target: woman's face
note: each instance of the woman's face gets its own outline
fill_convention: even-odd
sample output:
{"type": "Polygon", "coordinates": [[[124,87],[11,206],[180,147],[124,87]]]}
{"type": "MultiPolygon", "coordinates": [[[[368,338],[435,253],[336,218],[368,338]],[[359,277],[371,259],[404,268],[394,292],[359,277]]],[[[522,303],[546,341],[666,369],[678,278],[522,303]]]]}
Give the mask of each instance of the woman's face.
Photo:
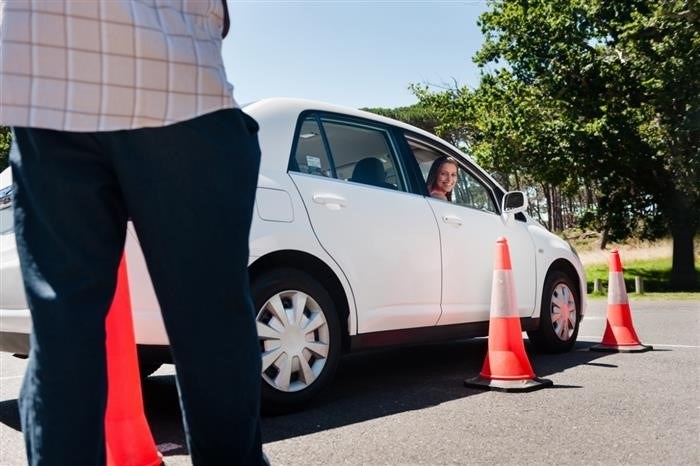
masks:
{"type": "Polygon", "coordinates": [[[436,180],[435,184],[435,188],[441,191],[446,193],[451,192],[456,182],[457,178],[457,169],[456,165],[450,162],[446,162],[441,165],[438,171],[436,180]]]}

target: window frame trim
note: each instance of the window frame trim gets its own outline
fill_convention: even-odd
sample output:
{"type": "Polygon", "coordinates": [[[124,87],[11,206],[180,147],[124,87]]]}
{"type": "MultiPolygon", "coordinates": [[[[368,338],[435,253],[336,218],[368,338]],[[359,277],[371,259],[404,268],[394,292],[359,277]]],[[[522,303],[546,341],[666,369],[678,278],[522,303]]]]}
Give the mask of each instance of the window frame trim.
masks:
{"type": "MultiPolygon", "coordinates": [[[[504,195],[503,190],[482,174],[481,171],[474,163],[467,159],[460,153],[429,138],[408,130],[403,130],[403,135],[406,141],[408,155],[415,160],[415,164],[419,172],[420,180],[423,176],[417,161],[411,150],[410,143],[412,139],[433,149],[438,152],[456,159],[460,165],[460,167],[482,184],[490,192],[491,198],[496,208],[495,213],[461,204],[454,203],[455,205],[480,211],[493,213],[497,215],[501,215],[501,201],[504,195]]],[[[423,187],[424,196],[429,197],[426,186],[423,187]]]]}
{"type": "MultiPolygon", "coordinates": [[[[296,153],[299,141],[299,135],[304,121],[312,114],[320,130],[324,146],[333,177],[325,177],[336,181],[349,182],[338,177],[336,166],[323,123],[326,121],[343,125],[365,128],[378,131],[382,131],[386,134],[392,153],[395,170],[403,186],[397,186],[396,192],[414,194],[414,186],[404,159],[404,151],[402,141],[406,142],[402,134],[396,132],[398,127],[383,122],[341,113],[312,109],[308,109],[301,112],[298,117],[294,133],[292,146],[287,169],[287,173],[292,172],[299,174],[304,174],[298,168],[294,169],[294,165],[299,165],[296,161],[296,153]]],[[[365,185],[375,188],[375,186],[365,185]]]]}

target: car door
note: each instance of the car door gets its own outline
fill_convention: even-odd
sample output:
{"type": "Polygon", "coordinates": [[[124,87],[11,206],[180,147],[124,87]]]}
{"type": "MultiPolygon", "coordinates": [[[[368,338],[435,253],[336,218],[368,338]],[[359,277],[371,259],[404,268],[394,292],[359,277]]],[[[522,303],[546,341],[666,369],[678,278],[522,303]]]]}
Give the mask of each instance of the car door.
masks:
{"type": "Polygon", "coordinates": [[[363,120],[345,118],[335,115],[306,114],[300,123],[290,165],[290,174],[305,204],[314,232],[322,246],[343,270],[351,286],[357,310],[358,332],[361,333],[435,325],[440,315],[441,271],[439,232],[432,210],[423,196],[408,193],[406,178],[397,157],[396,145],[389,127],[363,120]]]}
{"type": "Polygon", "coordinates": [[[443,264],[442,297],[442,313],[438,324],[443,325],[484,321],[489,320],[495,244],[498,237],[504,236],[508,240],[514,277],[516,301],[521,317],[531,316],[535,306],[536,269],[534,244],[524,222],[514,219],[507,221],[500,215],[494,188],[480,171],[464,159],[433,143],[409,138],[409,144],[416,155],[422,172],[426,176],[432,161],[443,155],[453,155],[459,164],[456,183],[452,193],[452,201],[446,201],[434,198],[427,198],[439,226],[443,264]]]}

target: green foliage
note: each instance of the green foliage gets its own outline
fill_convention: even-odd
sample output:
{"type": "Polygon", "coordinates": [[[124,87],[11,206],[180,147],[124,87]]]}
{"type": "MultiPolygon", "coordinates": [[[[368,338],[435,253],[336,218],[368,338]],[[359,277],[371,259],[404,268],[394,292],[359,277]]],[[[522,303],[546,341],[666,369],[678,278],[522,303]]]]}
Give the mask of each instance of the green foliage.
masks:
{"type": "Polygon", "coordinates": [[[460,127],[471,134],[462,137],[477,160],[494,171],[525,174],[536,184],[555,186],[568,195],[585,185],[595,190],[596,207],[586,206],[579,213],[585,224],[606,232],[612,241],[632,235],[649,238],[671,233],[674,239],[674,281],[680,287],[694,287],[697,282],[693,267],[693,237],[700,224],[700,12],[694,2],[679,0],[632,0],[618,3],[604,0],[494,0],[479,22],[486,39],[474,61],[492,70],[483,74],[479,89],[464,88],[432,93],[426,88],[413,88],[421,103],[438,111],[442,122],[437,128],[447,128],[458,133],[460,127]]]}
{"type": "Polygon", "coordinates": [[[431,93],[427,86],[413,85],[410,88],[419,99],[419,105],[431,112],[437,119],[433,132],[455,145],[469,147],[471,142],[470,137],[476,133],[469,126],[472,119],[466,118],[471,110],[471,94],[464,89],[454,89],[439,93],[431,93]]]}
{"type": "Polygon", "coordinates": [[[432,133],[436,133],[436,127],[440,124],[437,114],[432,109],[420,104],[410,106],[391,109],[387,108],[363,108],[363,110],[404,122],[425,130],[432,133]]]}
{"type": "Polygon", "coordinates": [[[0,171],[4,170],[9,164],[9,154],[12,138],[12,134],[9,127],[0,126],[0,171]]]}

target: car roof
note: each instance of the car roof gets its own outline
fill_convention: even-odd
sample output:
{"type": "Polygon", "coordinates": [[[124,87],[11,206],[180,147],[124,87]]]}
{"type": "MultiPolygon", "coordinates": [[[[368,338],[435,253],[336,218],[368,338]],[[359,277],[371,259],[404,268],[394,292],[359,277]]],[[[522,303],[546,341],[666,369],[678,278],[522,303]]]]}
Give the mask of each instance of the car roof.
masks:
{"type": "Polygon", "coordinates": [[[350,107],[314,100],[297,98],[279,97],[272,97],[255,101],[244,105],[243,108],[247,113],[249,111],[257,113],[260,109],[266,109],[265,114],[269,111],[284,114],[299,114],[305,111],[318,111],[341,114],[375,121],[402,128],[449,146],[471,160],[471,158],[461,150],[453,145],[429,132],[404,122],[370,112],[350,107]]]}
{"type": "Polygon", "coordinates": [[[334,113],[378,122],[401,128],[450,148],[479,169],[481,173],[493,183],[500,187],[499,183],[488,173],[482,169],[469,155],[457,147],[429,132],[404,122],[366,111],[354,108],[321,101],[307,99],[283,97],[269,97],[246,104],[241,108],[261,123],[260,140],[263,156],[261,162],[261,169],[286,170],[288,161],[289,153],[299,115],[306,111],[316,111],[334,113]]]}

